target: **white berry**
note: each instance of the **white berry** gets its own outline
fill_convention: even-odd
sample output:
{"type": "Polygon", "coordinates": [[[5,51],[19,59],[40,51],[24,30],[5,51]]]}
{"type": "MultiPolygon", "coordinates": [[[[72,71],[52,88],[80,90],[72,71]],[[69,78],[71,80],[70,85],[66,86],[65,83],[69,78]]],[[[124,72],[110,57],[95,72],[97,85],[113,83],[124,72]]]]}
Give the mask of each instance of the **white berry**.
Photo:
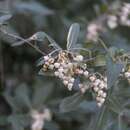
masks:
{"type": "Polygon", "coordinates": [[[102,103],[98,102],[97,104],[100,108],[102,105],[102,103]]]}
{"type": "Polygon", "coordinates": [[[71,77],[70,82],[73,83],[75,79],[73,77],[72,79],[71,77]]]}
{"type": "Polygon", "coordinates": [[[60,67],[60,63],[54,63],[55,68],[59,68],[60,67]]]}
{"type": "Polygon", "coordinates": [[[100,100],[101,101],[99,102],[103,104],[105,101],[104,97],[103,99],[102,97],[100,100]]]}
{"type": "Polygon", "coordinates": [[[104,98],[106,98],[107,94],[105,93],[103,93],[102,96],[104,98]]]}
{"type": "Polygon", "coordinates": [[[88,71],[85,71],[84,74],[85,77],[88,77],[89,73],[88,71]]]}
{"type": "Polygon", "coordinates": [[[91,82],[95,81],[96,78],[94,76],[91,76],[89,77],[90,81],[93,81],[91,82]]]}
{"type": "Polygon", "coordinates": [[[59,72],[57,71],[54,72],[55,76],[59,76],[59,72]]]}
{"type": "Polygon", "coordinates": [[[71,84],[70,82],[68,85],[68,90],[70,90],[71,91],[73,86],[72,82],[71,84]]]}
{"type": "Polygon", "coordinates": [[[97,87],[95,87],[93,88],[95,92],[98,92],[99,88],[97,87]]]}
{"type": "Polygon", "coordinates": [[[76,61],[83,61],[83,56],[81,55],[77,55],[76,57],[76,61]]]}
{"type": "Polygon", "coordinates": [[[102,95],[103,93],[103,91],[101,89],[99,92],[98,90],[98,95],[102,95]]]}
{"type": "Polygon", "coordinates": [[[68,81],[66,80],[63,81],[64,85],[68,85],[68,81]]]}
{"type": "Polygon", "coordinates": [[[130,72],[125,72],[125,77],[128,78],[130,77],[130,72]]]}

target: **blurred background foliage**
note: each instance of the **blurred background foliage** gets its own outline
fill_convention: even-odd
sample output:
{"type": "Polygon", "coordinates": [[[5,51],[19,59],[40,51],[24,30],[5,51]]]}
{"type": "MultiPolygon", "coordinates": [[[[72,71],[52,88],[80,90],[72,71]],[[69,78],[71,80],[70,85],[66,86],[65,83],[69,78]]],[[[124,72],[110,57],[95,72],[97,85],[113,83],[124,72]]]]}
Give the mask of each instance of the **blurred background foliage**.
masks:
{"type": "MultiPolygon", "coordinates": [[[[117,80],[121,68],[118,64],[114,64],[109,58],[108,68],[109,72],[110,80],[117,81],[110,90],[107,101],[102,108],[98,108],[90,93],[88,93],[83,96],[79,95],[79,93],[72,92],[68,92],[66,88],[64,88],[62,83],[54,77],[46,76],[39,76],[38,73],[39,68],[36,68],[36,61],[41,55],[36,51],[26,45],[19,47],[12,48],[11,46],[16,40],[1,33],[0,36],[0,74],[1,78],[0,95],[0,130],[25,130],[29,129],[31,120],[29,114],[32,108],[39,111],[44,107],[49,108],[52,114],[52,121],[46,122],[43,129],[48,130],[130,130],[130,87],[129,83],[126,79],[122,79],[117,80]]],[[[102,19],[111,11],[113,11],[121,6],[122,2],[130,2],[123,0],[114,0],[116,1],[108,0],[0,0],[0,12],[1,16],[6,13],[12,14],[12,17],[5,28],[9,32],[25,38],[32,36],[35,32],[44,31],[56,40],[61,47],[65,49],[67,33],[69,28],[72,23],[77,22],[80,24],[81,28],[79,43],[82,43],[85,48],[91,49],[96,59],[90,66],[104,74],[106,69],[105,65],[106,65],[105,57],[106,53],[100,44],[96,44],[92,42],[87,42],[87,28],[90,23],[94,22],[102,23],[102,19]]],[[[123,49],[127,54],[130,50],[130,27],[120,25],[114,29],[107,28],[106,20],[103,24],[103,31],[100,32],[100,35],[107,47],[111,47],[110,52],[114,55],[116,47],[119,50],[123,49]]],[[[48,53],[50,50],[47,45],[47,41],[45,41],[41,48],[44,52],[48,53]]]]}

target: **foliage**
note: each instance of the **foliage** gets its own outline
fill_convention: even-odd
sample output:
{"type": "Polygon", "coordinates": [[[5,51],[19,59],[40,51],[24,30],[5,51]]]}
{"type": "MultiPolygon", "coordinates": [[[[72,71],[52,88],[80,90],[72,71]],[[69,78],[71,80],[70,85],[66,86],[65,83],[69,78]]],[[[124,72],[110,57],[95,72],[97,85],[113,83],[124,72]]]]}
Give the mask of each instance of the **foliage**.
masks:
{"type": "MultiPolygon", "coordinates": [[[[129,99],[130,83],[130,79],[125,76],[125,71],[126,72],[130,72],[130,60],[129,27],[119,21],[116,28],[111,28],[110,23],[107,25],[108,15],[113,15],[118,16],[124,1],[92,0],[94,1],[85,0],[81,1],[77,0],[55,1],[56,0],[48,1],[27,1],[17,0],[10,5],[10,9],[5,11],[2,6],[0,6],[1,11],[0,22],[0,41],[1,39],[0,48],[0,54],[3,58],[3,61],[0,57],[0,74],[5,77],[2,86],[2,97],[4,97],[4,105],[1,106],[0,113],[0,129],[24,130],[29,129],[32,123],[31,112],[33,109],[40,111],[44,108],[50,108],[52,115],[52,120],[48,122],[46,120],[44,128],[48,130],[64,130],[68,129],[75,130],[130,130],[130,103],[129,99]],[[49,72],[44,74],[42,70],[39,72],[42,76],[37,76],[37,72],[44,63],[44,55],[56,55],[61,49],[73,52],[77,52],[85,57],[85,62],[92,73],[96,72],[104,77],[107,77],[107,83],[108,87],[106,100],[102,107],[98,107],[94,99],[95,95],[91,89],[82,94],[79,90],[77,93],[77,89],[70,92],[65,88],[61,81],[49,72]],[[97,32],[95,33],[87,36],[91,29],[90,26],[94,28],[97,32]],[[6,103],[10,106],[10,110],[4,109],[6,103]],[[32,46],[35,50],[25,47],[27,45],[32,46]],[[35,68],[37,63],[38,69],[35,68]],[[67,37],[67,29],[69,31],[67,37]],[[17,46],[14,48],[10,47],[12,46],[17,46]],[[41,55],[41,59],[37,60],[41,55]],[[92,35],[92,40],[86,38],[91,38],[92,35]],[[3,67],[4,69],[4,76],[3,73],[3,67]],[[79,26],[80,23],[81,29],[79,26]]],[[[86,80],[87,86],[89,84],[86,80]]]]}

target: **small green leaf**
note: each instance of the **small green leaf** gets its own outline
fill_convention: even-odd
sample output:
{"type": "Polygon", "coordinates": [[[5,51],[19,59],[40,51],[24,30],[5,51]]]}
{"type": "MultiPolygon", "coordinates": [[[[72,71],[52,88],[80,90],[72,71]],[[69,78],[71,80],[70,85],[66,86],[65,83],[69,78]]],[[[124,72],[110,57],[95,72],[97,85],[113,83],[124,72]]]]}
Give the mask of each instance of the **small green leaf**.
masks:
{"type": "Polygon", "coordinates": [[[67,50],[68,50],[72,47],[74,47],[78,39],[80,28],[79,24],[77,23],[73,23],[75,24],[72,24],[69,30],[67,38],[67,50]]]}
{"type": "Polygon", "coordinates": [[[13,97],[6,92],[3,94],[3,95],[8,103],[11,107],[13,111],[17,111],[19,109],[18,106],[18,105],[13,97]]]}
{"type": "Polygon", "coordinates": [[[15,91],[15,98],[16,98],[19,103],[20,101],[20,104],[27,107],[27,108],[31,108],[31,102],[29,98],[29,90],[28,86],[25,85],[27,84],[23,84],[19,86],[18,86],[15,91]]]}
{"type": "Polygon", "coordinates": [[[38,86],[38,83],[36,87],[35,85],[34,92],[34,93],[32,101],[33,107],[38,108],[41,106],[45,105],[43,104],[45,103],[52,92],[53,91],[53,87],[52,83],[44,83],[44,87],[43,85],[43,82],[41,82],[41,84],[40,82],[38,86]]]}
{"type": "Polygon", "coordinates": [[[31,120],[30,119],[29,115],[20,115],[12,114],[14,115],[10,115],[8,118],[8,122],[11,123],[13,130],[24,130],[25,127],[29,126],[31,120]]]}
{"type": "Polygon", "coordinates": [[[7,14],[9,15],[4,15],[0,17],[0,25],[2,25],[12,17],[12,15],[11,15],[7,14]]]}
{"type": "Polygon", "coordinates": [[[63,112],[68,112],[73,110],[77,108],[84,99],[84,97],[81,93],[77,93],[73,95],[64,99],[63,100],[60,105],[60,111],[63,112]]]}

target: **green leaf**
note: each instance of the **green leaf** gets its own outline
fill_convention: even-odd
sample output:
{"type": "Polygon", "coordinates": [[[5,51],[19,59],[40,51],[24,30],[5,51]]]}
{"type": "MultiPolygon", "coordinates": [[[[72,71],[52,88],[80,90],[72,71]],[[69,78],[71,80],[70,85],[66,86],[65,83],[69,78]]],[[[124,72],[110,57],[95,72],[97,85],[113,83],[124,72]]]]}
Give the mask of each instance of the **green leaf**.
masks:
{"type": "Polygon", "coordinates": [[[3,95],[8,103],[11,107],[13,111],[17,111],[19,109],[18,106],[18,105],[13,97],[6,92],[3,94],[3,95]]]}
{"type": "Polygon", "coordinates": [[[79,109],[81,109],[85,111],[87,113],[96,113],[98,110],[99,109],[96,103],[96,101],[82,101],[84,102],[80,103],[79,109]]]}
{"type": "Polygon", "coordinates": [[[39,83],[35,84],[38,86],[35,86],[34,91],[33,100],[32,98],[32,103],[33,107],[38,108],[41,106],[43,106],[45,102],[46,102],[53,90],[53,86],[52,83],[44,83],[44,86],[42,81],[41,83],[37,84],[39,83]]]}
{"type": "Polygon", "coordinates": [[[111,95],[111,97],[110,95],[107,101],[107,107],[117,114],[119,114],[122,110],[122,105],[119,101],[117,97],[115,95],[111,95]]]}
{"type": "Polygon", "coordinates": [[[119,76],[120,72],[121,72],[123,67],[124,67],[123,64],[119,63],[117,63],[113,62],[112,58],[109,56],[107,56],[107,73],[108,87],[110,88],[114,85],[116,81],[119,76]]]}
{"type": "Polygon", "coordinates": [[[24,106],[24,107],[31,108],[31,102],[29,98],[29,90],[28,86],[25,85],[27,84],[23,84],[19,86],[18,86],[15,91],[15,98],[16,98],[19,103],[20,101],[20,104],[24,106]]]}
{"type": "Polygon", "coordinates": [[[25,114],[26,115],[22,114],[24,115],[20,115],[12,114],[14,115],[10,115],[8,118],[8,122],[11,123],[13,130],[24,130],[25,127],[29,126],[31,119],[29,115],[25,114]]]}
{"type": "Polygon", "coordinates": [[[67,38],[67,50],[68,50],[73,47],[74,47],[78,39],[80,28],[80,27],[78,23],[73,23],[75,24],[72,24],[69,30],[67,38]]]}
{"type": "Polygon", "coordinates": [[[84,97],[81,93],[77,93],[73,95],[64,99],[63,100],[60,105],[60,111],[63,112],[68,112],[76,109],[84,99],[84,97]]]}
{"type": "Polygon", "coordinates": [[[12,15],[11,15],[7,14],[9,15],[4,15],[0,17],[0,25],[2,25],[7,21],[10,19],[11,19],[12,15]]]}
{"type": "MultiPolygon", "coordinates": [[[[107,106],[103,106],[100,111],[101,112],[97,113],[97,116],[95,126],[94,123],[92,127],[95,128],[92,130],[103,130],[103,129],[105,126],[108,119],[109,112],[107,108],[105,107],[107,106]]],[[[91,130],[91,129],[90,128],[90,130],[91,130]]]]}

